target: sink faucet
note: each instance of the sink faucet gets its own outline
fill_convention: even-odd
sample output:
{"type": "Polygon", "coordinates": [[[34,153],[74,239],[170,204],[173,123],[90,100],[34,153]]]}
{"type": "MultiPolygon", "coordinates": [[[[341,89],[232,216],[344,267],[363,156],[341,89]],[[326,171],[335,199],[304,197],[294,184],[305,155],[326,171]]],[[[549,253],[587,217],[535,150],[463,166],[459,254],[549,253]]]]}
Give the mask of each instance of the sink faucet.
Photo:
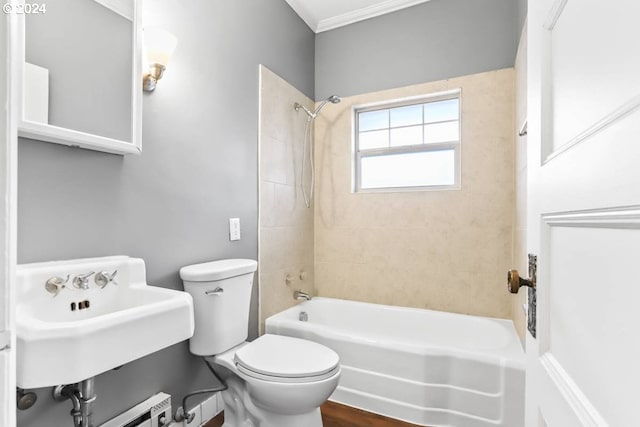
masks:
{"type": "Polygon", "coordinates": [[[295,290],[293,295],[295,300],[304,300],[302,299],[309,301],[312,299],[312,296],[306,293],[301,290],[295,290]]]}
{"type": "Polygon", "coordinates": [[[104,271],[99,272],[94,276],[94,280],[96,284],[101,288],[99,289],[103,289],[110,283],[115,285],[119,284],[114,280],[119,270],[115,269],[110,275],[108,272],[104,271]]]}
{"type": "Polygon", "coordinates": [[[89,289],[89,284],[88,280],[90,276],[94,274],[94,272],[90,272],[88,273],[79,275],[74,277],[73,282],[74,287],[85,290],[89,289]]]}
{"type": "Polygon", "coordinates": [[[66,279],[58,276],[52,277],[47,280],[45,285],[45,289],[55,297],[63,289],[64,289],[66,284],[69,280],[69,274],[67,274],[66,279]]]}

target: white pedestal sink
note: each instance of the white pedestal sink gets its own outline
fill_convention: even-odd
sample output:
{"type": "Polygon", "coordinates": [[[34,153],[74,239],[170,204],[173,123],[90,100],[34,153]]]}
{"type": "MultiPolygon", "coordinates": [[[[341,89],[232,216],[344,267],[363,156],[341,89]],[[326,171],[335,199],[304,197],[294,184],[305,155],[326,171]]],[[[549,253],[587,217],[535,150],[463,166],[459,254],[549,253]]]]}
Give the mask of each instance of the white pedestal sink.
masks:
{"type": "Polygon", "coordinates": [[[17,385],[21,388],[36,388],[77,383],[191,337],[194,330],[193,305],[191,296],[185,292],[150,286],[146,282],[144,260],[124,256],[108,257],[19,265],[17,272],[17,306],[16,310],[17,358],[17,385]],[[95,274],[88,277],[87,290],[74,287],[73,278],[92,272],[104,272],[111,273],[116,270],[115,283],[108,283],[103,289],[96,283],[95,274]],[[54,297],[55,286],[44,286],[50,278],[58,277],[64,281],[68,275],[69,279],[54,297]]]}

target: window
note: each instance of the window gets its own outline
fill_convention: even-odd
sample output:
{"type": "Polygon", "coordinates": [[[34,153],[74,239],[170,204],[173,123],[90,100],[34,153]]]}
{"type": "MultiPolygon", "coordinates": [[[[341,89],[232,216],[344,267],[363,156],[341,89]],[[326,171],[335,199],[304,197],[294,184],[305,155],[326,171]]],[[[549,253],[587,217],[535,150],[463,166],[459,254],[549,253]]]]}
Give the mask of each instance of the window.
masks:
{"type": "Polygon", "coordinates": [[[354,183],[355,191],[400,191],[430,189],[454,189],[460,187],[460,90],[407,101],[394,101],[379,105],[356,108],[354,112],[355,133],[354,138],[354,183]]]}

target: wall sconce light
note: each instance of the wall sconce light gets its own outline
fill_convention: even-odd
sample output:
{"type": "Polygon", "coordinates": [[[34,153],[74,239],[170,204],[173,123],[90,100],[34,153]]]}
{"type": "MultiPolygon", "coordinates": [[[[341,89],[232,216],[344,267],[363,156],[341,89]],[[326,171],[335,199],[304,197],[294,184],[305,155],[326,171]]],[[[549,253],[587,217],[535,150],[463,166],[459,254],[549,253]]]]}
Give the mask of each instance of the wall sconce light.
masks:
{"type": "Polygon", "coordinates": [[[157,81],[161,79],[171,56],[176,48],[177,43],[177,39],[174,35],[163,29],[155,27],[151,27],[144,30],[144,42],[148,66],[148,70],[145,74],[143,80],[143,87],[144,91],[151,92],[156,88],[157,81]]]}

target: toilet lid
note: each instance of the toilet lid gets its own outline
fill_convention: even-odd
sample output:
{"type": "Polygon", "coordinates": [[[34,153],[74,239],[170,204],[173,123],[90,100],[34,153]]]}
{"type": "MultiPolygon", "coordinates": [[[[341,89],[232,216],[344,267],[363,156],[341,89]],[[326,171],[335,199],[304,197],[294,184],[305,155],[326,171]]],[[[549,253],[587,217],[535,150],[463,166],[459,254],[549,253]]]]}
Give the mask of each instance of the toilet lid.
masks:
{"type": "Polygon", "coordinates": [[[261,376],[284,378],[299,378],[325,376],[329,373],[333,373],[338,366],[339,360],[337,353],[325,346],[311,341],[285,336],[270,334],[265,334],[247,345],[236,351],[234,359],[237,366],[245,371],[249,370],[261,376]]]}

